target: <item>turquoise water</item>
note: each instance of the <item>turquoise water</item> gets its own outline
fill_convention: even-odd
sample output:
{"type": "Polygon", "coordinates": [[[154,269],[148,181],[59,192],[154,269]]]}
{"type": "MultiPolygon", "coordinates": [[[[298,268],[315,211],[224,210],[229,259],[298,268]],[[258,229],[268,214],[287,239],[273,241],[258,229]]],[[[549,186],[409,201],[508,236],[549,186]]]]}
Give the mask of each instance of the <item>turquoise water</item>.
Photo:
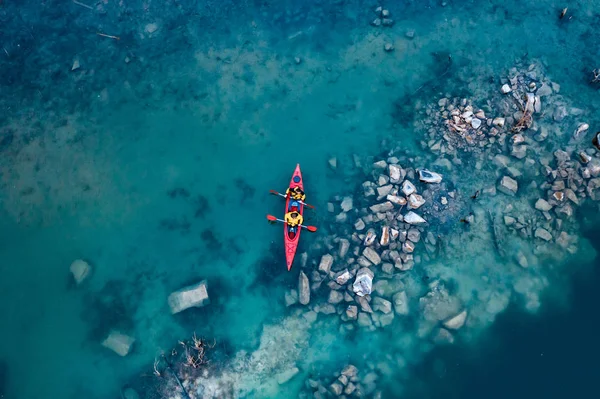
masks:
{"type": "MultiPolygon", "coordinates": [[[[320,229],[315,235],[303,234],[298,253],[308,252],[307,275],[316,269],[329,235],[346,236],[350,227],[335,222],[326,205],[336,196],[353,195],[362,201],[361,183],[370,178],[371,165],[397,147],[420,159],[403,167],[433,167],[436,155],[421,147],[426,106],[444,97],[467,97],[490,113],[500,93],[501,80],[514,67],[526,70],[531,63],[561,89],[550,101],[583,110],[559,123],[541,115],[538,122],[552,133],[530,157],[551,158],[556,147],[590,148],[591,134],[598,130],[598,87],[589,83],[597,52],[594,29],[599,19],[597,2],[571,2],[566,19],[558,20],[561,6],[548,1],[524,3],[491,1],[383,3],[396,23],[391,27],[372,27],[376,2],[197,2],[100,2],[48,2],[23,5],[0,3],[1,32],[0,121],[1,230],[4,238],[0,247],[2,338],[0,346],[0,394],[7,398],[115,398],[126,383],[136,387],[142,397],[151,397],[150,384],[153,359],[195,333],[217,342],[210,380],[234,381],[240,397],[297,397],[308,379],[330,379],[351,361],[363,375],[375,369],[384,398],[408,396],[421,364],[438,345],[419,334],[418,300],[430,280],[442,278],[470,311],[470,322],[456,335],[464,352],[474,351],[504,306],[485,311],[490,295],[533,318],[544,298],[568,308],[570,273],[594,260],[595,251],[583,235],[574,255],[560,249],[538,250],[539,241],[507,239],[507,252],[523,249],[532,266],[523,273],[511,259],[497,257],[485,220],[487,209],[500,210],[513,200],[500,194],[471,203],[468,196],[480,188],[496,185],[496,165],[487,161],[479,171],[468,153],[462,165],[443,172],[449,188],[459,190],[458,211],[429,220],[433,232],[439,229],[448,245],[444,254],[418,264],[401,277],[414,306],[410,317],[378,330],[340,331],[338,316],[321,314],[312,326],[299,305],[285,307],[285,292],[297,287],[299,263],[286,273],[280,227],[267,225],[264,214],[282,215],[283,201],[268,194],[270,189],[284,191],[297,162],[301,164],[309,203],[318,207],[305,218],[320,229]],[[206,278],[211,304],[171,316],[166,297],[173,291],[206,278]],[[131,352],[123,359],[100,345],[110,329],[118,329],[136,338],[131,352]],[[94,270],[82,284],[75,285],[68,267],[75,259],[86,259],[94,270]],[[569,137],[581,121],[591,126],[584,141],[572,144],[569,137]],[[300,372],[288,382],[278,385],[274,376],[296,366],[300,372]],[[477,222],[466,228],[458,220],[473,210],[477,222]],[[243,351],[256,355],[248,367],[240,366],[243,351]],[[385,43],[394,44],[394,52],[383,51],[385,43]],[[334,156],[338,160],[335,170],[327,162],[334,156]],[[365,169],[355,167],[354,156],[360,159],[365,169]],[[119,40],[95,34],[119,36],[119,40]]],[[[578,220],[593,216],[598,207],[591,201],[589,211],[576,211],[568,233],[580,235],[578,220]]],[[[328,300],[325,291],[313,294],[312,305],[328,300]]],[[[526,205],[533,193],[524,191],[518,198],[526,205]]]]}

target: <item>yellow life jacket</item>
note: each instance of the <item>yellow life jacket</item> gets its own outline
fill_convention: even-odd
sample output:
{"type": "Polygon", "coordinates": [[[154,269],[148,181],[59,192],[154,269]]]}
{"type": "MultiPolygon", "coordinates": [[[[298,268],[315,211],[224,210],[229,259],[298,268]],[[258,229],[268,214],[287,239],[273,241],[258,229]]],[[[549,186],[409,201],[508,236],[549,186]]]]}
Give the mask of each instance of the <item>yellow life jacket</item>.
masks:
{"type": "Polygon", "coordinates": [[[300,224],[302,224],[303,220],[303,217],[297,212],[288,212],[287,214],[286,212],[284,219],[287,224],[291,227],[294,227],[300,224]],[[294,216],[295,213],[295,218],[294,216]]]}

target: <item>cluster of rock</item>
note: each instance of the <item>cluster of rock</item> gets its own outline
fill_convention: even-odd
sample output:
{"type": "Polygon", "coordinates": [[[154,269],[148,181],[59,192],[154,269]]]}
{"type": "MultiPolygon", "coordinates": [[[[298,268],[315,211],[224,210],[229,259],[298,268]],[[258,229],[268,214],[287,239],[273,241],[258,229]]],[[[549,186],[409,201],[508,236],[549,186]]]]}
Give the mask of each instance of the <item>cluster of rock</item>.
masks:
{"type": "Polygon", "coordinates": [[[299,398],[307,398],[322,399],[331,397],[356,398],[370,397],[376,399],[381,397],[381,392],[377,391],[375,383],[379,377],[373,370],[359,377],[359,371],[357,367],[353,365],[346,365],[340,372],[336,373],[332,382],[329,378],[321,381],[314,379],[308,379],[305,384],[307,389],[312,393],[310,394],[303,393],[299,398]]]}
{"type": "MultiPolygon", "coordinates": [[[[374,162],[371,172],[373,179],[362,183],[363,197],[357,198],[348,196],[329,203],[327,208],[334,216],[335,228],[344,231],[343,235],[325,237],[319,247],[326,250],[312,271],[299,271],[298,290],[291,290],[285,295],[286,306],[298,304],[311,307],[306,316],[313,319],[319,314],[337,314],[342,321],[341,330],[351,331],[357,326],[371,330],[390,325],[396,316],[405,316],[410,313],[409,299],[404,288],[403,278],[418,262],[431,260],[430,255],[436,252],[438,241],[435,234],[426,230],[427,224],[425,217],[439,208],[449,207],[454,195],[439,188],[444,186],[442,175],[425,169],[403,168],[397,156],[374,162]],[[311,295],[327,301],[311,301],[311,295]],[[424,188],[421,192],[416,186],[424,188]]],[[[304,253],[301,257],[301,267],[306,267],[307,257],[304,253]]],[[[453,316],[444,314],[440,320],[453,316]]],[[[461,312],[457,307],[455,314],[461,312]]]]}

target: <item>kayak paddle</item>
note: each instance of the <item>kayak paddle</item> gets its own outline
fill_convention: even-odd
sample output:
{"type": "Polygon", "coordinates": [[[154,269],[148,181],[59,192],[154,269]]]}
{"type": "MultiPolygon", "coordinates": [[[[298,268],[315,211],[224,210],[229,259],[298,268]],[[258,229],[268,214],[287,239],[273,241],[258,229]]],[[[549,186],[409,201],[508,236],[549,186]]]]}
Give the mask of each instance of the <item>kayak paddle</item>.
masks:
{"type": "MultiPolygon", "coordinates": [[[[284,194],[278,192],[274,190],[270,190],[270,192],[271,194],[280,196],[284,198],[286,198],[288,197],[284,194]]],[[[312,205],[306,203],[302,201],[298,201],[298,202],[311,209],[315,209],[316,208],[312,205]]]]}
{"type": "MultiPolygon", "coordinates": [[[[267,219],[271,222],[276,222],[276,221],[284,223],[286,223],[284,220],[276,218],[276,217],[271,215],[267,215],[267,219]]],[[[298,225],[303,228],[305,228],[311,232],[315,232],[317,231],[317,227],[313,226],[298,225]]]]}

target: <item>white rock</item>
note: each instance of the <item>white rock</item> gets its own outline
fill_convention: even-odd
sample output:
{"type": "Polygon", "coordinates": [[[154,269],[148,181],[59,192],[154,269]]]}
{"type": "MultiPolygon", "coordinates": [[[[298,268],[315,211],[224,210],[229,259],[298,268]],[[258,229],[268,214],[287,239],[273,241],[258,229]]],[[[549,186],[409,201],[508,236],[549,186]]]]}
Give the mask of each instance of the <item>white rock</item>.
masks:
{"type": "Polygon", "coordinates": [[[576,139],[580,138],[582,134],[586,132],[589,128],[589,125],[586,123],[582,123],[581,125],[580,123],[578,127],[572,136],[576,139]]]}
{"type": "Polygon", "coordinates": [[[408,315],[409,313],[408,300],[406,293],[407,292],[402,291],[397,293],[393,296],[394,307],[396,314],[401,315],[408,315]]]}
{"type": "Polygon", "coordinates": [[[375,265],[377,265],[381,263],[381,259],[378,253],[370,247],[366,247],[363,251],[362,255],[372,263],[375,265]]]}
{"type": "Polygon", "coordinates": [[[418,171],[419,175],[419,179],[421,182],[430,183],[440,183],[442,180],[442,175],[430,171],[426,169],[421,169],[418,171]]]}
{"type": "Polygon", "coordinates": [[[505,84],[501,87],[501,91],[503,94],[507,94],[511,92],[512,91],[511,87],[507,84],[505,84]]]}
{"type": "Polygon", "coordinates": [[[337,158],[335,157],[333,157],[328,160],[329,167],[334,170],[337,168],[337,158]]]}
{"type": "Polygon", "coordinates": [[[327,274],[330,270],[333,262],[333,256],[329,254],[326,254],[322,256],[318,269],[319,271],[327,274]]]}
{"type": "Polygon", "coordinates": [[[537,228],[535,231],[535,237],[538,238],[542,239],[546,241],[551,241],[552,239],[552,235],[546,230],[542,228],[537,228]]]}
{"type": "Polygon", "coordinates": [[[402,179],[402,170],[399,165],[391,164],[389,166],[389,172],[390,182],[396,184],[400,183],[402,179]]]}
{"type": "Polygon", "coordinates": [[[379,160],[381,161],[378,161],[373,164],[373,168],[378,169],[386,169],[387,167],[387,162],[383,160],[379,160]]]}
{"type": "Polygon", "coordinates": [[[497,117],[493,119],[492,124],[499,127],[504,127],[505,123],[505,118],[501,117],[497,117]]]}
{"type": "Polygon", "coordinates": [[[363,242],[363,243],[365,246],[369,246],[373,244],[375,242],[376,236],[375,232],[371,229],[367,232],[367,234],[363,242]]]}
{"type": "Polygon", "coordinates": [[[422,224],[427,223],[425,222],[427,221],[417,214],[411,211],[404,216],[404,221],[409,224],[416,225],[422,224]]]}
{"type": "Polygon", "coordinates": [[[384,45],[384,49],[386,52],[390,52],[394,50],[394,46],[390,43],[385,43],[384,45]]]}
{"type": "Polygon", "coordinates": [[[425,200],[421,195],[412,193],[408,198],[408,200],[409,208],[413,209],[417,209],[423,205],[424,203],[425,205],[425,200]]]}
{"type": "Polygon", "coordinates": [[[407,253],[411,253],[414,252],[415,246],[415,244],[411,241],[406,240],[402,245],[402,248],[403,252],[407,253]]]}
{"type": "Polygon", "coordinates": [[[276,382],[280,385],[284,384],[293,378],[295,375],[299,373],[299,369],[297,367],[293,367],[279,373],[275,376],[276,382]]]}
{"type": "Polygon", "coordinates": [[[191,307],[201,307],[210,302],[207,290],[207,283],[205,279],[197,284],[185,287],[170,294],[168,298],[168,303],[172,314],[178,313],[191,307]]]}
{"type": "Polygon", "coordinates": [[[372,282],[374,275],[373,271],[368,268],[362,268],[358,270],[355,280],[353,284],[353,292],[357,295],[361,297],[371,294],[372,290],[372,282]]]}
{"type": "Polygon", "coordinates": [[[338,253],[340,258],[344,258],[349,250],[350,244],[349,240],[345,239],[340,239],[339,248],[339,253],[338,253]]]}
{"type": "Polygon", "coordinates": [[[389,201],[386,201],[386,202],[374,205],[370,207],[371,212],[376,213],[384,213],[393,209],[394,209],[394,205],[389,201]]]}
{"type": "Polygon", "coordinates": [[[363,220],[359,218],[354,224],[354,228],[358,231],[362,231],[366,226],[363,220]]]}
{"type": "Polygon", "coordinates": [[[75,59],[72,66],[71,71],[72,71],[76,70],[80,68],[80,64],[79,59],[75,59]]]}
{"type": "Polygon", "coordinates": [[[473,118],[471,121],[471,125],[474,129],[478,129],[481,126],[482,122],[481,120],[477,118],[473,118]]]}
{"type": "Polygon", "coordinates": [[[352,197],[345,197],[341,203],[341,208],[343,211],[344,212],[348,212],[353,209],[353,201],[352,197]]]}
{"type": "Polygon", "coordinates": [[[382,233],[380,239],[380,244],[381,246],[385,246],[389,245],[390,238],[389,227],[387,226],[383,226],[382,229],[382,233]]]}
{"type": "Polygon", "coordinates": [[[416,188],[409,180],[405,180],[402,185],[402,192],[407,196],[408,196],[413,193],[416,192],[416,188]]]}
{"type": "Polygon", "coordinates": [[[392,195],[387,195],[386,199],[390,202],[396,205],[401,206],[408,204],[406,198],[400,196],[392,195]]]}
{"type": "Polygon", "coordinates": [[[91,271],[91,266],[86,262],[80,259],[76,259],[70,266],[70,270],[74,278],[75,282],[79,285],[90,275],[91,271]]]}
{"type": "Polygon", "coordinates": [[[501,180],[499,186],[498,185],[498,190],[508,195],[515,195],[518,189],[518,185],[517,181],[508,176],[504,176],[501,180]]]}
{"type": "Polygon", "coordinates": [[[145,32],[149,34],[151,34],[158,30],[158,25],[155,23],[150,23],[145,26],[145,32]]]}
{"type": "Polygon", "coordinates": [[[546,201],[546,200],[539,198],[535,204],[535,208],[543,212],[546,212],[552,209],[552,205],[550,204],[546,201]]]}
{"type": "Polygon", "coordinates": [[[467,316],[467,311],[465,310],[447,320],[443,323],[446,328],[456,330],[460,329],[464,324],[466,320],[467,316]]]}
{"type": "Polygon", "coordinates": [[[372,306],[375,311],[377,311],[381,312],[385,314],[389,314],[392,310],[392,303],[389,301],[385,299],[378,297],[373,297],[373,299],[372,306]]]}
{"type": "Polygon", "coordinates": [[[393,188],[393,185],[389,184],[388,185],[377,187],[376,191],[377,191],[378,196],[378,200],[384,198],[390,193],[393,188]]]}
{"type": "Polygon", "coordinates": [[[127,335],[123,334],[118,331],[112,330],[106,339],[102,342],[102,346],[112,350],[116,353],[121,356],[126,356],[129,352],[132,346],[135,341],[135,339],[127,335]]]}
{"type": "Polygon", "coordinates": [[[352,276],[348,269],[344,269],[344,270],[336,274],[334,278],[337,284],[342,285],[346,284],[351,278],[352,276]]]}
{"type": "Polygon", "coordinates": [[[310,285],[308,279],[306,275],[303,271],[300,271],[298,285],[299,298],[299,302],[303,305],[307,305],[310,301],[310,285]]]}

